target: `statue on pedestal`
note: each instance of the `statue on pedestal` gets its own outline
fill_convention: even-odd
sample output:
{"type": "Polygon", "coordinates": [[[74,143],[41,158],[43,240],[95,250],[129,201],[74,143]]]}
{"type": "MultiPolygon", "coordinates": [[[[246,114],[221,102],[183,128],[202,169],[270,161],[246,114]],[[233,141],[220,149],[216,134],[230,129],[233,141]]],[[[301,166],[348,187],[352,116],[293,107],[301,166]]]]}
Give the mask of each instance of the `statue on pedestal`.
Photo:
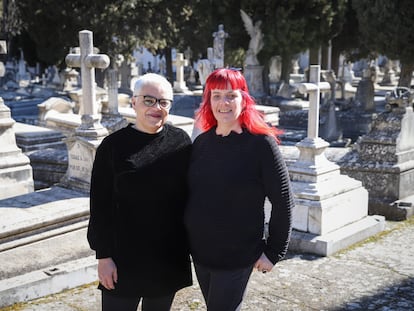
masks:
{"type": "Polygon", "coordinates": [[[243,20],[245,28],[251,38],[246,56],[245,65],[259,65],[258,58],[257,60],[257,55],[263,47],[263,34],[261,30],[261,26],[262,22],[259,20],[254,25],[251,18],[242,10],[240,10],[242,20],[243,20]]]}

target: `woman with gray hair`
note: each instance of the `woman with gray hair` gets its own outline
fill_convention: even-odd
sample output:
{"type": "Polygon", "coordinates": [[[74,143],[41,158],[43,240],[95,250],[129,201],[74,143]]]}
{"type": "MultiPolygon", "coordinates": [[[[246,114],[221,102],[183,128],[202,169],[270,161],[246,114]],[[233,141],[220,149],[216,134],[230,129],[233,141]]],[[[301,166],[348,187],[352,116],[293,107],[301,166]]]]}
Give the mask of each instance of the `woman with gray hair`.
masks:
{"type": "Polygon", "coordinates": [[[184,131],[166,123],[173,99],[173,91],[170,83],[163,77],[152,72],[143,76],[136,82],[132,100],[132,106],[136,113],[136,122],[106,137],[97,150],[92,172],[90,195],[90,218],[88,230],[88,240],[91,248],[95,250],[98,261],[99,288],[102,292],[102,311],[123,310],[136,310],[141,300],[143,311],[155,311],[169,310],[177,290],[192,284],[191,270],[188,247],[182,219],[187,195],[186,177],[191,145],[191,140],[184,131]]]}

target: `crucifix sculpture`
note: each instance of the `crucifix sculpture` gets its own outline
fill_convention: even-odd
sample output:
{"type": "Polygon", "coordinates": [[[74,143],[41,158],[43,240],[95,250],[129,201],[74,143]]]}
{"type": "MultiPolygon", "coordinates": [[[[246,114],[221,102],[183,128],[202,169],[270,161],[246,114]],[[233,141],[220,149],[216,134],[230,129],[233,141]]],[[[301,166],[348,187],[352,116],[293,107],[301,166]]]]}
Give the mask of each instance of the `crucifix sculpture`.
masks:
{"type": "Polygon", "coordinates": [[[108,67],[110,62],[109,57],[104,54],[94,54],[92,32],[87,30],[79,31],[80,54],[68,54],[65,59],[68,66],[81,68],[82,94],[83,113],[82,118],[82,123],[79,130],[84,130],[92,129],[96,130],[103,128],[100,124],[98,113],[98,108],[96,102],[95,75],[95,68],[104,69],[108,67]]]}

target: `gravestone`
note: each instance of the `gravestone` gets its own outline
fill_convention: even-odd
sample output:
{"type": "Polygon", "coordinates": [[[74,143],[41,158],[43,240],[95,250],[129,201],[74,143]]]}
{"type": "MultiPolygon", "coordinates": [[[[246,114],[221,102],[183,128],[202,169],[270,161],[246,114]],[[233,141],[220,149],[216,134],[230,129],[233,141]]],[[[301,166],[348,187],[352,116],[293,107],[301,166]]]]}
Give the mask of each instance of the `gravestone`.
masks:
{"type": "Polygon", "coordinates": [[[108,129],[108,132],[111,133],[116,131],[126,126],[128,123],[124,117],[122,117],[118,110],[118,75],[117,70],[112,69],[108,71],[108,98],[107,103],[103,103],[102,114],[102,119],[101,121],[103,126],[108,129]]]}
{"type": "Polygon", "coordinates": [[[214,64],[208,59],[201,59],[200,61],[199,59],[197,66],[197,70],[199,74],[199,79],[202,86],[204,86],[206,82],[207,77],[213,72],[214,68],[214,64]]]}
{"type": "Polygon", "coordinates": [[[174,87],[173,85],[174,92],[181,93],[189,93],[188,87],[186,85],[184,78],[184,66],[188,66],[188,61],[184,59],[184,57],[183,53],[176,53],[176,58],[173,64],[176,66],[176,81],[174,81],[174,87]]]}
{"type": "Polygon", "coordinates": [[[80,54],[68,54],[66,57],[66,62],[69,67],[81,67],[82,89],[82,109],[83,113],[80,126],[76,129],[74,134],[66,140],[68,151],[68,169],[64,177],[61,182],[66,187],[83,191],[89,192],[92,167],[96,151],[103,138],[108,135],[107,129],[102,126],[98,112],[98,107],[96,103],[95,74],[95,68],[105,69],[110,63],[108,55],[93,53],[93,36],[91,31],[84,30],[79,32],[80,54]]]}
{"type": "Polygon", "coordinates": [[[369,190],[369,213],[382,215],[391,220],[401,220],[406,219],[414,214],[414,128],[413,95],[407,88],[398,93],[398,89],[387,97],[387,106],[389,110],[381,113],[373,120],[371,131],[359,139],[354,150],[343,158],[339,163],[342,172],[362,181],[364,187],[369,190]]]}
{"type": "Polygon", "coordinates": [[[320,82],[320,65],[311,65],[310,70],[310,83],[304,83],[299,86],[300,93],[309,93],[310,103],[307,137],[296,145],[300,151],[298,160],[288,167],[295,199],[295,207],[293,211],[293,226],[295,230],[290,243],[291,249],[327,256],[354,243],[362,240],[384,229],[385,222],[382,216],[372,217],[367,216],[368,208],[368,192],[362,186],[361,182],[340,173],[339,166],[327,159],[325,155],[325,149],[330,145],[318,136],[319,114],[319,101],[320,91],[327,91],[331,88],[328,82],[320,82]]]}
{"type": "Polygon", "coordinates": [[[34,184],[32,174],[32,169],[30,165],[30,161],[28,157],[22,153],[21,149],[17,147],[13,126],[15,122],[11,117],[10,109],[5,105],[3,100],[0,96],[0,199],[6,198],[28,193],[33,192],[34,188],[34,184]]]}
{"type": "Polygon", "coordinates": [[[337,143],[342,140],[342,132],[337,115],[335,101],[336,103],[336,78],[335,74],[333,70],[327,70],[322,72],[323,79],[330,84],[330,95],[324,98],[324,103],[320,110],[321,115],[320,118],[320,136],[325,140],[331,143],[333,142],[337,143]]]}
{"type": "Polygon", "coordinates": [[[364,69],[362,78],[358,84],[357,89],[355,96],[355,104],[360,107],[361,110],[365,112],[371,112],[375,111],[375,106],[374,99],[375,91],[374,87],[375,77],[375,73],[374,68],[368,68],[364,69]]]}
{"type": "Polygon", "coordinates": [[[224,25],[220,24],[218,27],[218,31],[213,33],[214,40],[213,41],[214,65],[216,69],[219,68],[223,68],[224,66],[224,48],[225,40],[229,35],[224,30],[224,25]]]}

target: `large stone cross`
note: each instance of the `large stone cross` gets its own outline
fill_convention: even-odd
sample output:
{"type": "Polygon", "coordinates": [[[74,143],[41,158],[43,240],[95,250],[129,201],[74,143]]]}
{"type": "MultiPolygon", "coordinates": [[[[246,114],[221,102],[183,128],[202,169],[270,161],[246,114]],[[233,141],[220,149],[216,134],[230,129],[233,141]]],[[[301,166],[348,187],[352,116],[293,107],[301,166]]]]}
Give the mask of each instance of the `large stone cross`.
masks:
{"type": "Polygon", "coordinates": [[[309,83],[301,83],[299,86],[299,92],[303,94],[308,92],[309,96],[309,105],[308,122],[308,126],[307,137],[312,139],[316,139],[319,134],[319,118],[320,96],[320,92],[326,92],[330,91],[330,84],[327,82],[320,82],[320,65],[311,65],[310,70],[309,83]]]}
{"type": "Polygon", "coordinates": [[[81,71],[83,106],[83,111],[85,115],[98,115],[98,108],[96,102],[95,75],[94,68],[106,69],[109,65],[110,61],[108,56],[103,54],[93,54],[93,39],[92,32],[87,30],[79,31],[80,54],[68,54],[65,59],[67,65],[71,67],[80,67],[81,71]]]}

